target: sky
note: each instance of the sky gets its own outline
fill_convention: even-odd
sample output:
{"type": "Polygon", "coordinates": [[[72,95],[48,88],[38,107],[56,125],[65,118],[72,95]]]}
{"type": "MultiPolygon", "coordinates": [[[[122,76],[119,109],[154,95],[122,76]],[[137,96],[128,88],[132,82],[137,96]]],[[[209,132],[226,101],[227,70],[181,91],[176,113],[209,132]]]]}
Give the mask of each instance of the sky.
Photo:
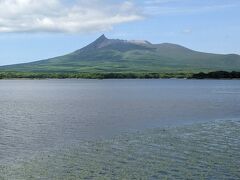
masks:
{"type": "Polygon", "coordinates": [[[228,54],[235,53],[240,55],[240,1],[238,0],[87,0],[0,0],[0,65],[4,65],[29,62],[48,58],[66,54],[81,48],[90,43],[103,34],[112,39],[139,40],[147,40],[153,43],[163,43],[165,42],[179,44],[198,51],[215,53],[228,54]]]}

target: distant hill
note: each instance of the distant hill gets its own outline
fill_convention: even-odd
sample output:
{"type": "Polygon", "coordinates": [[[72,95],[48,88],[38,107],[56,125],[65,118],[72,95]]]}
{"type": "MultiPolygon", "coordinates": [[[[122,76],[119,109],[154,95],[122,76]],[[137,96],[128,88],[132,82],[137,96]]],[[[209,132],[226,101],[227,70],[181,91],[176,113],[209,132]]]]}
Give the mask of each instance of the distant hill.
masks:
{"type": "Polygon", "coordinates": [[[147,41],[135,40],[131,41],[114,39],[108,39],[103,35],[92,43],[81,49],[66,55],[44,60],[34,62],[0,67],[0,71],[41,72],[85,72],[89,73],[102,72],[173,72],[198,72],[202,71],[206,72],[213,71],[240,71],[240,56],[235,54],[224,55],[198,52],[179,45],[167,43],[157,44],[153,44],[147,41]]]}

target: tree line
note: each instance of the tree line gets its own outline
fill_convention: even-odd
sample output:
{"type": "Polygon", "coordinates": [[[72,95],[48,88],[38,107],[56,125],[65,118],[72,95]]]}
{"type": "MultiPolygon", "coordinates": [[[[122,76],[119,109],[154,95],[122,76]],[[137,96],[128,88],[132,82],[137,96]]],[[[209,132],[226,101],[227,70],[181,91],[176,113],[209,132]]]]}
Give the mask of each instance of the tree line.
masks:
{"type": "Polygon", "coordinates": [[[75,73],[71,72],[67,73],[57,73],[37,72],[0,72],[0,79],[65,79],[69,78],[96,79],[147,79],[174,78],[178,78],[199,79],[240,79],[240,72],[236,72],[234,71],[230,72],[224,71],[214,71],[216,72],[203,73],[205,72],[195,73],[188,73],[184,72],[180,73],[157,73],[153,72],[153,73],[149,72],[129,73],[75,73]]]}

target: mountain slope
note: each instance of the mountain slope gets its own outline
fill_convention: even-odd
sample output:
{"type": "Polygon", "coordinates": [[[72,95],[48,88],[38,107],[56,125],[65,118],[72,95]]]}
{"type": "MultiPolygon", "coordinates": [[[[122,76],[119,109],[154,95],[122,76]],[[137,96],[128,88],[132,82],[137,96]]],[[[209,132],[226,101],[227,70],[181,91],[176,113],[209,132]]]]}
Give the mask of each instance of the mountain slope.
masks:
{"type": "Polygon", "coordinates": [[[87,46],[72,53],[62,56],[30,63],[5,66],[0,67],[0,71],[15,71],[38,72],[180,72],[185,71],[189,72],[210,71],[224,70],[227,71],[240,71],[240,56],[233,54],[225,55],[205,53],[194,51],[179,45],[167,43],[157,44],[152,44],[147,41],[130,41],[114,39],[108,39],[103,35],[87,46]]]}

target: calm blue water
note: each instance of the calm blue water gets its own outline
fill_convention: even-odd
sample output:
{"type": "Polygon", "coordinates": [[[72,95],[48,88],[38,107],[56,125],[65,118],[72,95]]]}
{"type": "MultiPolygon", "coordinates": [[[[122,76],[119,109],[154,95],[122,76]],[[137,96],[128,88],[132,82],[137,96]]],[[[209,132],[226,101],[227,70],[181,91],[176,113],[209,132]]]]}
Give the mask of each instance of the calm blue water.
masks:
{"type": "Polygon", "coordinates": [[[47,152],[53,151],[62,147],[70,147],[75,144],[79,144],[83,141],[97,139],[108,139],[126,132],[144,131],[146,129],[180,126],[188,124],[208,122],[221,119],[230,119],[232,120],[240,118],[240,81],[235,80],[141,80],[0,80],[0,164],[10,163],[18,159],[24,159],[38,152],[47,152]]]}

